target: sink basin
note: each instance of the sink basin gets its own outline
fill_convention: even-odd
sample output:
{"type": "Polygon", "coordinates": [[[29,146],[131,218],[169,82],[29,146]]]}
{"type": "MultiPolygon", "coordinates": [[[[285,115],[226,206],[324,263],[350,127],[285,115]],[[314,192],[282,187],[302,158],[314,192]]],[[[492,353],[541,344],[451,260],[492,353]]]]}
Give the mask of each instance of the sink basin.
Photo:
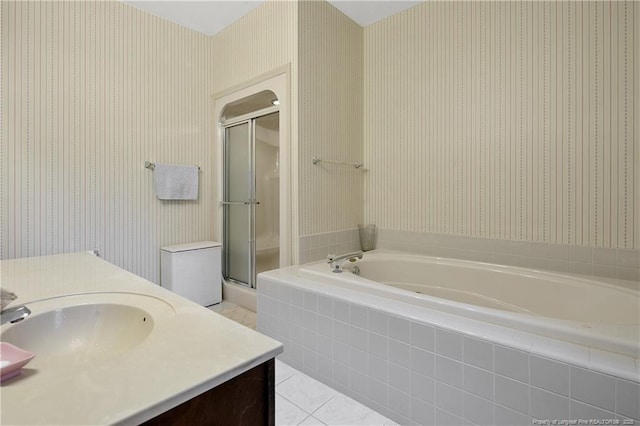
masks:
{"type": "Polygon", "coordinates": [[[165,318],[174,314],[172,307],[159,299],[139,294],[103,293],[67,296],[38,302],[26,303],[33,313],[28,318],[3,330],[0,336],[0,340],[37,354],[31,365],[35,368],[50,366],[61,367],[67,366],[76,367],[88,363],[101,362],[112,359],[127,353],[146,340],[155,329],[157,316],[165,318]]]}

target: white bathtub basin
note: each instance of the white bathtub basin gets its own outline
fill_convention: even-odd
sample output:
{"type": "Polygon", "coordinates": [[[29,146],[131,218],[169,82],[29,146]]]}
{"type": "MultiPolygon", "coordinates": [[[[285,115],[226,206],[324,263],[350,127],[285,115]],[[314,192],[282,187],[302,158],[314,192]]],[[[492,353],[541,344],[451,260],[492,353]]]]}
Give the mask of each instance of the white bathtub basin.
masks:
{"type": "Polygon", "coordinates": [[[326,262],[311,263],[297,268],[302,273],[343,289],[355,290],[385,298],[495,324],[625,355],[640,359],[640,292],[592,279],[562,274],[515,267],[397,252],[376,251],[366,253],[364,258],[356,263],[360,270],[359,276],[349,272],[333,274],[326,262]]]}
{"type": "Polygon", "coordinates": [[[116,293],[101,293],[66,296],[28,303],[32,314],[21,322],[4,328],[0,336],[0,340],[37,354],[30,368],[74,368],[91,363],[100,363],[126,354],[143,342],[153,333],[156,323],[153,319],[161,314],[164,318],[175,315],[171,306],[156,298],[138,294],[116,293]]]}

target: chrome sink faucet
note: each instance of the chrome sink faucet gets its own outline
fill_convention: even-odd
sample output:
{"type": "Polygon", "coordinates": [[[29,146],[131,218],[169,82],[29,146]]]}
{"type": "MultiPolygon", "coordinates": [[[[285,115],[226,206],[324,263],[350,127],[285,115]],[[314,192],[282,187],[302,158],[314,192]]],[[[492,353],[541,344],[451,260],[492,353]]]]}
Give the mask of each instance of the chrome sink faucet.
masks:
{"type": "Polygon", "coordinates": [[[4,310],[0,312],[0,326],[8,322],[12,323],[16,323],[23,320],[29,316],[31,312],[26,306],[22,305],[15,307],[4,310]]]}
{"type": "Polygon", "coordinates": [[[358,259],[362,259],[363,255],[362,251],[355,252],[337,256],[333,254],[329,254],[327,258],[327,262],[331,268],[333,273],[342,273],[344,268],[344,262],[354,262],[358,259]]]}
{"type": "Polygon", "coordinates": [[[0,289],[1,310],[0,313],[0,326],[8,322],[13,323],[19,322],[29,316],[31,312],[26,306],[22,305],[11,308],[5,309],[7,305],[17,298],[15,294],[9,291],[4,289],[0,289]]]}

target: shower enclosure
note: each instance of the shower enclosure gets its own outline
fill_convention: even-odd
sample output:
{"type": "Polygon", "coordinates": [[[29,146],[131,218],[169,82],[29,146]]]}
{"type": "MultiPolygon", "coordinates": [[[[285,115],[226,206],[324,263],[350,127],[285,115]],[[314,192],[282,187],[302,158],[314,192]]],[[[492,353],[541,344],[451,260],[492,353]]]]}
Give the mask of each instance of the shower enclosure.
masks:
{"type": "MultiPolygon", "coordinates": [[[[223,132],[223,209],[223,276],[227,280],[255,288],[257,273],[278,268],[280,258],[279,233],[279,113],[272,103],[273,95],[268,95],[270,106],[238,115],[232,113],[233,109],[225,109],[225,118],[222,122],[223,132]]],[[[250,100],[248,105],[237,105],[239,113],[252,106],[250,100]]]]}

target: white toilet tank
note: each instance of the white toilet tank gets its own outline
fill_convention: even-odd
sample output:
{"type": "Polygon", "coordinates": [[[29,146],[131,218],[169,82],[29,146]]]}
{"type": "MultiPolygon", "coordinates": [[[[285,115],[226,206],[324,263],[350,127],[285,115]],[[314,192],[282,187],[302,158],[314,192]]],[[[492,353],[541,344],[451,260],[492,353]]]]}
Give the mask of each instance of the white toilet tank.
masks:
{"type": "Polygon", "coordinates": [[[206,306],[220,303],[222,298],[221,281],[221,244],[214,241],[203,241],[193,243],[174,245],[161,248],[161,286],[201,305],[206,306]]]}

